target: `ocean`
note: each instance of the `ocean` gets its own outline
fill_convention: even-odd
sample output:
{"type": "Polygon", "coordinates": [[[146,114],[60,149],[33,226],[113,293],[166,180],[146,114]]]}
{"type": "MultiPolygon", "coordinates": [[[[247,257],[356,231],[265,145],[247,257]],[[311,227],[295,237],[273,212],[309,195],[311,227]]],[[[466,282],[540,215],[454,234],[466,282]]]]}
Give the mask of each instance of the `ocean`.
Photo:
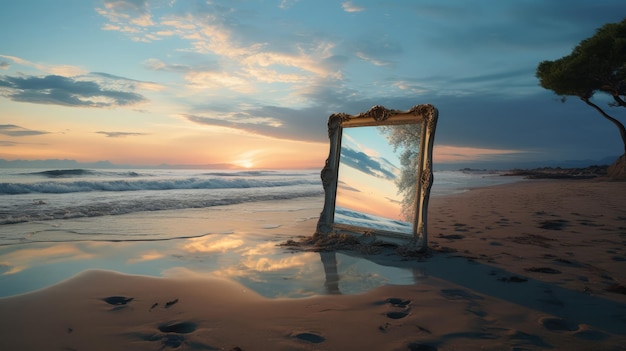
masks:
{"type": "MultiPolygon", "coordinates": [[[[244,171],[140,169],[1,169],[0,174],[0,297],[24,293],[49,286],[88,269],[106,269],[124,273],[154,276],[209,275],[233,279],[267,297],[301,297],[327,293],[324,278],[325,269],[317,252],[295,253],[277,245],[290,239],[312,234],[324,201],[324,194],[319,170],[264,170],[244,171]]],[[[384,267],[365,260],[338,253],[336,261],[341,279],[339,286],[343,293],[358,293],[383,284],[412,284],[417,273],[394,267],[384,267]]],[[[503,177],[499,173],[445,171],[435,172],[431,198],[462,192],[472,188],[519,181],[520,177],[503,177]]]]}
{"type": "MultiPolygon", "coordinates": [[[[170,170],[154,169],[96,169],[41,170],[31,169],[1,169],[0,174],[0,226],[26,222],[118,215],[137,212],[197,208],[210,208],[216,206],[272,200],[283,200],[324,195],[318,170],[276,171],[271,170],[245,171],[170,170]]],[[[518,177],[503,177],[498,173],[444,171],[435,173],[431,197],[458,193],[472,188],[518,181],[518,177]]]]}
{"type": "Polygon", "coordinates": [[[137,212],[197,208],[209,208],[214,206],[235,204],[239,203],[315,196],[323,194],[318,172],[308,171],[217,171],[195,170],[140,170],[100,169],[96,170],[82,169],[58,170],[6,169],[0,171],[0,225],[47,220],[58,220],[83,217],[92,217],[118,215],[137,212]]]}

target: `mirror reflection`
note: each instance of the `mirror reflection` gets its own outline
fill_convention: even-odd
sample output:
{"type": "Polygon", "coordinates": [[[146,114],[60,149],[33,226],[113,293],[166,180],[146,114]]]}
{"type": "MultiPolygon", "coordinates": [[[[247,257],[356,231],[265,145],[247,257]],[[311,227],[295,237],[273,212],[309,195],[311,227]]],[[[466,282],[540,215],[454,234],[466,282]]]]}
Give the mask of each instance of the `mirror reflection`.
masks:
{"type": "Polygon", "coordinates": [[[376,230],[396,232],[409,235],[413,233],[413,221],[415,214],[416,188],[420,142],[421,124],[411,123],[409,124],[372,126],[367,127],[345,128],[342,134],[334,219],[335,223],[370,228],[376,230]]]}

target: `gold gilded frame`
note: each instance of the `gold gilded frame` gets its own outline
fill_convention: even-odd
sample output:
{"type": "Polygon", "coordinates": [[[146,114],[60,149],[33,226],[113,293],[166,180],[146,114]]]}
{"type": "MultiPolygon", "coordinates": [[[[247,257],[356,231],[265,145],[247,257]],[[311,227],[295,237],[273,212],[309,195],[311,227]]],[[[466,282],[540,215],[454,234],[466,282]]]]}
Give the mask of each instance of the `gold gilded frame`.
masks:
{"type": "Polygon", "coordinates": [[[325,193],[325,202],[317,226],[317,233],[327,235],[331,233],[347,232],[360,237],[388,242],[405,244],[415,251],[425,251],[427,247],[427,215],[430,190],[433,182],[432,153],[435,132],[438,116],[438,110],[429,103],[415,106],[407,111],[392,110],[378,105],[365,112],[355,115],[350,115],[343,113],[332,114],[328,120],[328,133],[330,141],[329,155],[321,172],[321,177],[325,193]],[[416,186],[415,216],[413,223],[411,235],[385,230],[378,230],[370,228],[336,223],[334,219],[340,161],[342,138],[344,128],[351,128],[371,126],[409,124],[421,123],[420,147],[418,152],[416,186]]]}

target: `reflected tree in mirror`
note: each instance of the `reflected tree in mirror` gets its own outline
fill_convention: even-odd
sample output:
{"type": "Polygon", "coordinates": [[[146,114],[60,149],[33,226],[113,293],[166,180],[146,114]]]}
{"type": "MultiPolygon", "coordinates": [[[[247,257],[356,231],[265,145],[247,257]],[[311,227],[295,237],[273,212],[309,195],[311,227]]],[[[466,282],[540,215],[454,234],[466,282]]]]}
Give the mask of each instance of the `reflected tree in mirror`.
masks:
{"type": "Polygon", "coordinates": [[[432,148],[438,112],[432,105],[418,105],[407,111],[389,110],[381,106],[375,106],[368,111],[355,116],[342,113],[330,115],[328,122],[330,145],[329,157],[321,174],[326,196],[324,207],[318,223],[317,232],[323,234],[346,232],[364,238],[406,244],[419,251],[427,248],[426,219],[428,198],[432,181],[432,148]]]}
{"type": "Polygon", "coordinates": [[[412,221],[415,216],[415,206],[417,193],[416,186],[418,180],[419,158],[422,125],[419,123],[409,123],[411,124],[387,125],[382,125],[378,127],[396,152],[399,152],[399,161],[400,165],[399,174],[395,179],[398,194],[401,195],[401,212],[405,221],[412,221]]]}

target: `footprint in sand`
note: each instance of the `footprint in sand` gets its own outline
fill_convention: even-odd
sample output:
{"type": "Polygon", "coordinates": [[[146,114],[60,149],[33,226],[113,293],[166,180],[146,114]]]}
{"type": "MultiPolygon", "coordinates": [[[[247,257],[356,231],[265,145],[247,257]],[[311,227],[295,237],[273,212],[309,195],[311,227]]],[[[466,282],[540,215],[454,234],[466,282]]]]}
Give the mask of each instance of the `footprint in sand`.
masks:
{"type": "Polygon", "coordinates": [[[185,341],[185,337],[180,334],[188,334],[193,332],[197,329],[197,324],[192,322],[168,322],[170,323],[165,323],[158,326],[159,331],[166,334],[145,338],[145,340],[152,341],[161,341],[163,347],[177,348],[181,346],[185,341]]]}
{"type": "Polygon", "coordinates": [[[549,274],[559,274],[562,272],[558,270],[553,268],[547,267],[529,267],[531,268],[526,268],[523,270],[530,272],[542,273],[549,274]]]}
{"type": "Polygon", "coordinates": [[[198,342],[188,342],[184,334],[189,334],[195,331],[198,327],[197,323],[186,321],[182,322],[169,322],[158,325],[157,328],[161,333],[129,333],[128,336],[150,342],[160,342],[161,346],[160,350],[167,348],[179,348],[182,344],[187,344],[195,349],[210,350],[214,350],[218,348],[198,342]]]}
{"type": "Polygon", "coordinates": [[[110,305],[115,306],[109,310],[111,311],[119,311],[127,308],[129,303],[135,298],[130,297],[120,296],[109,296],[111,297],[102,298],[103,301],[110,305]]]}
{"type": "Polygon", "coordinates": [[[438,349],[437,347],[430,345],[426,344],[412,343],[408,345],[407,346],[409,351],[437,351],[438,349]]]}
{"type": "Polygon", "coordinates": [[[198,324],[191,322],[177,322],[175,323],[167,323],[159,325],[158,328],[161,332],[168,333],[187,334],[192,332],[196,330],[198,324]]]}
{"type": "Polygon", "coordinates": [[[117,306],[124,305],[125,305],[132,301],[135,298],[130,297],[118,296],[111,296],[109,297],[103,298],[102,300],[111,305],[117,306]]]}
{"type": "Polygon", "coordinates": [[[542,326],[551,331],[577,331],[579,328],[578,324],[574,323],[561,318],[551,317],[544,317],[539,320],[539,322],[542,326]]]}
{"type": "Polygon", "coordinates": [[[183,336],[182,335],[172,334],[168,334],[164,336],[163,336],[161,340],[163,347],[177,348],[181,346],[185,340],[183,336]]]}
{"type": "Polygon", "coordinates": [[[179,302],[179,300],[177,299],[169,301],[168,300],[165,304],[165,308],[168,308],[179,302]]]}
{"type": "Polygon", "coordinates": [[[316,344],[324,342],[326,339],[322,336],[317,333],[311,332],[303,332],[305,333],[301,333],[294,335],[294,337],[300,340],[305,341],[316,344]]]}
{"type": "Polygon", "coordinates": [[[561,230],[565,228],[568,225],[569,221],[565,220],[557,219],[559,220],[547,220],[540,223],[539,228],[543,229],[552,230],[561,230]]]}
{"type": "MultiPolygon", "coordinates": [[[[396,310],[389,311],[384,314],[387,318],[391,319],[396,320],[402,319],[406,317],[410,314],[410,308],[411,300],[399,298],[387,298],[386,300],[377,302],[374,304],[379,305],[390,304],[396,310]]],[[[378,327],[381,332],[386,332],[388,328],[393,325],[386,323],[378,327]]]]}
{"type": "Polygon", "coordinates": [[[389,298],[385,300],[385,303],[389,303],[392,307],[403,309],[399,311],[390,311],[385,314],[386,317],[392,319],[400,319],[404,318],[409,315],[410,311],[409,306],[412,300],[408,300],[400,298],[389,298]]]}
{"type": "Polygon", "coordinates": [[[387,317],[391,319],[400,319],[404,318],[410,314],[408,312],[400,311],[390,311],[385,314],[386,316],[387,317]]]}

